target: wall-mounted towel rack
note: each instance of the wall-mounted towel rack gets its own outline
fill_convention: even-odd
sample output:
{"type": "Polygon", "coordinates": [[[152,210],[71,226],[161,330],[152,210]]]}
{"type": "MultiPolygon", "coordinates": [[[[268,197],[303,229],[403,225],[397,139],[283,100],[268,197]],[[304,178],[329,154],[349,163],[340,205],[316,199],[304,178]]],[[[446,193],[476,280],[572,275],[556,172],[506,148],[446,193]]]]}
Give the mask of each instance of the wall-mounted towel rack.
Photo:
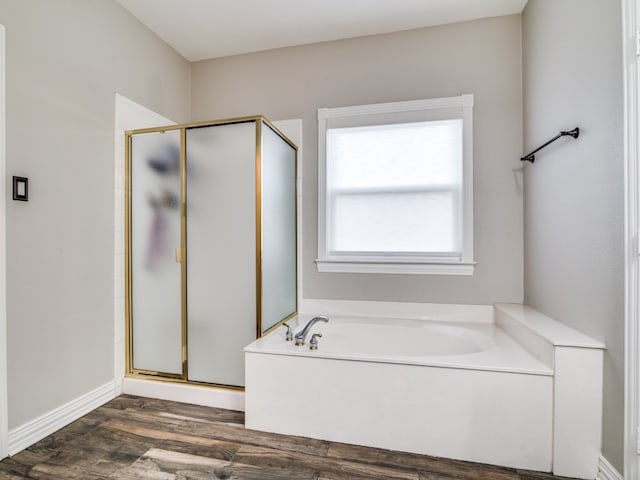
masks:
{"type": "Polygon", "coordinates": [[[563,136],[570,136],[574,138],[574,139],[578,138],[580,131],[578,127],[577,127],[572,130],[568,131],[562,131],[556,136],[550,140],[528,154],[520,158],[521,161],[529,161],[533,163],[535,159],[535,153],[547,146],[558,139],[563,136]]]}

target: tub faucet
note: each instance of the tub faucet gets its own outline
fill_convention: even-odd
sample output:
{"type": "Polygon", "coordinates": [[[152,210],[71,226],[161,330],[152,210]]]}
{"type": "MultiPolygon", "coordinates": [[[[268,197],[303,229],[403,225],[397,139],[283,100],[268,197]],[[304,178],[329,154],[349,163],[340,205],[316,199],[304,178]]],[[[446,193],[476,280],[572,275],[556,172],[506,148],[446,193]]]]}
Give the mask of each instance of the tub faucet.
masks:
{"type": "Polygon", "coordinates": [[[295,340],[295,345],[299,346],[304,345],[305,339],[309,331],[314,324],[320,321],[328,322],[328,318],[324,316],[316,316],[310,320],[300,332],[296,334],[294,338],[295,340]]]}
{"type": "Polygon", "coordinates": [[[317,350],[318,348],[318,338],[321,337],[322,337],[322,333],[314,333],[311,338],[309,343],[310,347],[309,346],[310,350],[317,350]]]}
{"type": "Polygon", "coordinates": [[[287,331],[286,329],[285,340],[288,341],[292,341],[293,339],[293,335],[291,326],[286,323],[281,324],[286,327],[287,331]]]}

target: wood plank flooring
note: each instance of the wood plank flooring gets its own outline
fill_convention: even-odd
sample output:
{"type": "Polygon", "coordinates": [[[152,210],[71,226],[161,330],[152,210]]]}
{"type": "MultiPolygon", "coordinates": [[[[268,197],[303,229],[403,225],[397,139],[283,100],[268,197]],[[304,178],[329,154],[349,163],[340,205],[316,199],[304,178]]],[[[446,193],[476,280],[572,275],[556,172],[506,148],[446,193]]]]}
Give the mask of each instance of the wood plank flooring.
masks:
{"type": "Polygon", "coordinates": [[[160,400],[122,395],[15,456],[0,462],[0,479],[15,480],[27,479],[48,480],[206,480],[218,479],[239,480],[549,480],[561,478],[546,474],[349,445],[304,438],[271,434],[244,429],[244,413],[160,400]]]}

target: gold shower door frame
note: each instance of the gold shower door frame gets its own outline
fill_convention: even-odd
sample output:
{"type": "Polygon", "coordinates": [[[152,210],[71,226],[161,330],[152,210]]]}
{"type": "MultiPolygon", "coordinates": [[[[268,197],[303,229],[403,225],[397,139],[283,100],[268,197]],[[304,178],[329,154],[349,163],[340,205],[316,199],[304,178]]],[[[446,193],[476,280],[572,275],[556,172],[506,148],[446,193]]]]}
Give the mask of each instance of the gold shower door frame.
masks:
{"type": "MultiPolygon", "coordinates": [[[[187,277],[187,214],[186,193],[187,189],[186,168],[186,131],[191,128],[216,126],[255,122],[255,144],[256,150],[255,167],[256,231],[255,247],[256,281],[256,339],[268,333],[297,315],[297,282],[296,286],[296,306],[294,311],[265,331],[262,331],[262,129],[264,124],[295,150],[295,193],[296,203],[294,207],[295,217],[295,231],[298,232],[297,215],[298,207],[297,203],[298,147],[265,117],[260,115],[212,121],[132,130],[125,132],[125,343],[125,375],[129,377],[148,378],[183,383],[211,386],[243,391],[245,387],[188,380],[188,353],[187,344],[188,340],[187,277]],[[133,368],[133,345],[132,310],[133,300],[132,284],[131,183],[131,140],[134,135],[152,133],[161,133],[180,130],[180,243],[175,258],[181,265],[181,335],[182,373],[176,374],[133,368]]],[[[295,245],[295,269],[298,269],[297,258],[299,245],[296,238],[295,245]]]]}

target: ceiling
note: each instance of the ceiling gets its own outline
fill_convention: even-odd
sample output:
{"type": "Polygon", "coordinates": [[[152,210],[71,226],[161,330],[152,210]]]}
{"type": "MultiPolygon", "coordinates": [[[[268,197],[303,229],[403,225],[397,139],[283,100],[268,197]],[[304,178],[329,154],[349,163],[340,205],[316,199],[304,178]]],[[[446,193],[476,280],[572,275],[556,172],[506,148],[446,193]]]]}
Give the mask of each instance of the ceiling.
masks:
{"type": "Polygon", "coordinates": [[[297,0],[116,0],[125,8],[189,61],[195,61],[284,47],[405,30],[490,17],[520,13],[528,0],[297,0]]]}

